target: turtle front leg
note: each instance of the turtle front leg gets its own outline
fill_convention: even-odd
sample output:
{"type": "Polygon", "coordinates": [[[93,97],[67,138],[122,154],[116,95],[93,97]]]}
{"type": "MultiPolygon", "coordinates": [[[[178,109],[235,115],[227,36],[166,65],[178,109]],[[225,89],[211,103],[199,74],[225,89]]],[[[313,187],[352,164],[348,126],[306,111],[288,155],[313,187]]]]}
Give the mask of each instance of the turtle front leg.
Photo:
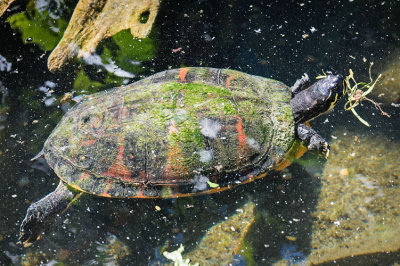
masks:
{"type": "Polygon", "coordinates": [[[327,141],[311,128],[307,126],[304,124],[298,124],[296,130],[296,134],[297,136],[310,151],[317,153],[324,156],[326,159],[329,155],[330,147],[327,141]]]}
{"type": "Polygon", "coordinates": [[[310,79],[307,73],[304,73],[302,77],[300,79],[296,80],[295,84],[291,87],[292,94],[294,95],[308,87],[308,86],[310,83],[310,79]]]}
{"type": "Polygon", "coordinates": [[[81,194],[76,194],[69,190],[64,183],[60,181],[60,182],[56,189],[52,192],[40,200],[30,205],[28,209],[25,217],[21,224],[20,229],[20,234],[18,244],[22,244],[26,247],[30,246],[34,242],[40,238],[42,233],[54,222],[59,215],[69,207],[69,203],[77,196],[81,194]]]}

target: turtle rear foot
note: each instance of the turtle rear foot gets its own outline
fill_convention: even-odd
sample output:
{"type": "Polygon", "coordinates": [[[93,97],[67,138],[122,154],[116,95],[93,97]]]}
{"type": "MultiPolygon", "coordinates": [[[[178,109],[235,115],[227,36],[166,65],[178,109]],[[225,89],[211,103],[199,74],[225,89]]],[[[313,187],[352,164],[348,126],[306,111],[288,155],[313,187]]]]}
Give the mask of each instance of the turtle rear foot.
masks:
{"type": "Polygon", "coordinates": [[[76,194],[72,193],[61,181],[56,190],[52,192],[40,200],[36,202],[29,206],[27,213],[24,219],[21,224],[20,230],[20,234],[19,239],[17,243],[22,244],[26,247],[30,245],[37,240],[40,239],[41,235],[56,219],[58,215],[68,208],[69,202],[74,198],[76,194]]]}

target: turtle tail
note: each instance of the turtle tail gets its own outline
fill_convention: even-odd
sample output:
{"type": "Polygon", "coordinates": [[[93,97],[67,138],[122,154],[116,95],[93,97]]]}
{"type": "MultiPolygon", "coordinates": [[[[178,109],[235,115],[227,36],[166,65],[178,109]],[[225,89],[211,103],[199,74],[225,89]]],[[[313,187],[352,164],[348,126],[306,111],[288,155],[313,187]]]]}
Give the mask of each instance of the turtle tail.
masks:
{"type": "Polygon", "coordinates": [[[34,242],[40,238],[42,233],[56,220],[57,216],[63,212],[68,208],[70,203],[82,194],[77,194],[69,190],[61,180],[59,184],[55,190],[38,201],[30,205],[28,209],[25,217],[21,224],[19,240],[16,244],[22,244],[26,247],[30,246],[34,242]]]}

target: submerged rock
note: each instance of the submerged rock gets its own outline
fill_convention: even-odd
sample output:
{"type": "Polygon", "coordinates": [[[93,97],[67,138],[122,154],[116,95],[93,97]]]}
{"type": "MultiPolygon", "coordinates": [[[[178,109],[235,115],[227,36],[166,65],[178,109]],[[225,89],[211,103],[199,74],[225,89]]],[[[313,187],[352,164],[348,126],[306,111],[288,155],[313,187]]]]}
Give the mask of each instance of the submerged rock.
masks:
{"type": "Polygon", "coordinates": [[[317,207],[313,214],[314,220],[311,244],[312,251],[307,260],[311,265],[336,261],[340,264],[355,262],[369,264],[371,259],[379,259],[379,264],[391,262],[395,257],[392,252],[400,253],[400,211],[399,207],[400,197],[400,143],[389,140],[383,136],[361,134],[357,135],[349,134],[344,131],[338,131],[333,135],[340,136],[331,146],[331,153],[321,179],[322,186],[317,207]]]}
{"type": "Polygon", "coordinates": [[[0,1],[0,18],[3,14],[7,9],[15,0],[2,0],[4,1],[0,1]]]}
{"type": "Polygon", "coordinates": [[[382,101],[382,103],[386,105],[399,104],[400,102],[400,50],[392,53],[392,58],[387,59],[387,63],[383,66],[381,71],[378,72],[382,74],[381,79],[377,83],[372,93],[378,101],[382,101]]]}
{"type": "MultiPolygon", "coordinates": [[[[48,67],[50,71],[55,71],[59,69],[70,59],[74,57],[85,58],[91,55],[102,40],[110,37],[123,30],[129,29],[133,37],[141,38],[145,38],[150,32],[159,8],[160,0],[138,0],[134,1],[124,0],[80,0],[75,8],[71,18],[62,38],[49,56],[48,63],[48,67]]],[[[2,16],[7,9],[15,0],[0,1],[0,16],[2,16]]],[[[51,28],[46,37],[54,37],[54,33],[51,28]]],[[[54,47],[50,42],[45,48],[50,50],[54,47]]],[[[25,22],[23,18],[19,18],[18,23],[25,22]]],[[[17,24],[14,20],[12,24],[17,24]]],[[[36,0],[32,2],[39,2],[36,0]]]]}
{"type": "Polygon", "coordinates": [[[130,29],[131,33],[134,37],[142,38],[146,37],[149,33],[158,11],[159,4],[159,0],[139,0],[135,1],[123,0],[80,0],[77,5],[66,30],[61,40],[51,54],[48,60],[48,67],[50,71],[57,71],[69,59],[76,56],[81,58],[93,53],[100,41],[104,39],[112,36],[125,29],[130,29]]]}
{"type": "Polygon", "coordinates": [[[99,253],[97,257],[98,258],[97,263],[101,264],[112,265],[120,265],[122,260],[131,254],[128,246],[123,242],[116,237],[115,235],[110,234],[107,238],[105,243],[98,246],[97,250],[99,253]]]}
{"type": "Polygon", "coordinates": [[[254,210],[255,206],[254,202],[249,201],[240,209],[238,209],[236,214],[210,228],[197,247],[193,250],[185,254],[184,253],[184,258],[188,258],[191,262],[200,264],[201,265],[228,265],[234,261],[236,255],[245,252],[241,250],[243,246],[244,239],[250,227],[253,223],[255,218],[254,210]]]}

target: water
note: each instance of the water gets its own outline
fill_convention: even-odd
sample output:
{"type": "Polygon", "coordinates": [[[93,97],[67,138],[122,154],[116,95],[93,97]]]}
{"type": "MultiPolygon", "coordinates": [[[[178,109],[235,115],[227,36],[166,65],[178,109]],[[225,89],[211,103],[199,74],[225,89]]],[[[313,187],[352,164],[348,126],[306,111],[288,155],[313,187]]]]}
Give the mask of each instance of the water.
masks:
{"type": "MultiPolygon", "coordinates": [[[[59,72],[51,73],[47,67],[47,58],[64,31],[76,3],[53,1],[15,3],[0,19],[0,108],[0,264],[33,265],[40,263],[74,265],[119,264],[137,265],[166,263],[162,250],[175,251],[182,243],[187,251],[196,250],[211,227],[233,216],[250,200],[255,203],[254,220],[238,253],[231,261],[235,265],[269,265],[274,263],[299,264],[309,263],[387,265],[399,262],[399,246],[394,239],[400,238],[397,200],[400,193],[398,155],[400,137],[398,115],[399,91],[382,106],[392,117],[382,116],[372,104],[366,103],[356,110],[371,124],[370,128],[363,126],[351,113],[343,110],[344,100],[329,114],[314,120],[311,125],[332,143],[332,159],[327,161],[308,153],[297,163],[282,172],[229,191],[197,197],[169,200],[132,200],[96,198],[85,196],[72,206],[41,240],[27,249],[17,245],[19,226],[29,205],[57,187],[58,179],[43,160],[30,161],[40,150],[45,140],[70,105],[57,102],[66,92],[73,92],[75,96],[91,93],[131,82],[163,70],[185,66],[204,66],[235,69],[248,73],[272,78],[291,84],[305,72],[313,78],[325,70],[346,75],[351,67],[359,80],[368,80],[369,62],[374,62],[373,72],[374,76],[399,62],[399,45],[400,1],[263,1],[163,1],[149,39],[132,40],[127,30],[112,38],[102,41],[93,55],[82,61],[72,61],[59,72]],[[340,243],[347,244],[347,250],[340,243]]],[[[378,102],[384,101],[379,92],[372,96],[378,102]]]]}

